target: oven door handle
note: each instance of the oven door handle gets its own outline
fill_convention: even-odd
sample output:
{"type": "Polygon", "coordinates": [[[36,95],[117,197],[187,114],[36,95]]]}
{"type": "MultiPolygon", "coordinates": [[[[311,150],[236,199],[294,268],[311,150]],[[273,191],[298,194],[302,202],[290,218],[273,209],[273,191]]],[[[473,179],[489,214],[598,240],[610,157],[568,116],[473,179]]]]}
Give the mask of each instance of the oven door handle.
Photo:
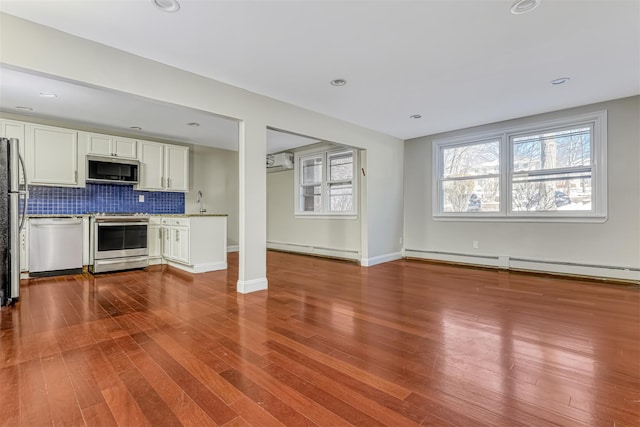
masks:
{"type": "Polygon", "coordinates": [[[139,221],[135,222],[96,222],[97,227],[112,226],[120,226],[141,225],[148,225],[148,222],[144,221],[139,221]]]}

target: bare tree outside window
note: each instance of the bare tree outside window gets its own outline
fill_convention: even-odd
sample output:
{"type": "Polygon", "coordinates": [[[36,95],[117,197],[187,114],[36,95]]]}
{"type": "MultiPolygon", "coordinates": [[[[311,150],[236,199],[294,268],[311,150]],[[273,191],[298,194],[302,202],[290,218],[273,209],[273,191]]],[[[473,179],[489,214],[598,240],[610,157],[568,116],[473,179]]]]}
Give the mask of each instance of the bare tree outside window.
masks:
{"type": "Polygon", "coordinates": [[[500,145],[499,140],[448,147],[442,150],[442,192],[444,212],[494,212],[499,210],[499,171],[500,145]]]}
{"type": "Polygon", "coordinates": [[[590,165],[591,127],[580,127],[512,138],[513,167],[512,192],[512,211],[546,211],[563,210],[573,202],[591,203],[591,170],[590,165]],[[570,199],[574,195],[574,200],[570,199]]]}

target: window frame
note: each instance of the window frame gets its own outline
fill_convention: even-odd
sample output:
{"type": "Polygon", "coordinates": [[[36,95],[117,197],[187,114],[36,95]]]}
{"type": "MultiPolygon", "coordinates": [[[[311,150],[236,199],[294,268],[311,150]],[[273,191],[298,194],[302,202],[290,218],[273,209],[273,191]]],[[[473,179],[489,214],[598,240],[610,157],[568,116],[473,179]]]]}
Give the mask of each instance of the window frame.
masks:
{"type": "Polygon", "coordinates": [[[315,149],[296,152],[294,162],[294,213],[295,217],[304,218],[331,218],[354,219],[358,217],[358,206],[359,202],[358,195],[358,149],[350,147],[340,147],[319,150],[315,149]],[[329,191],[330,185],[339,182],[348,182],[349,180],[330,181],[330,166],[329,159],[333,156],[346,153],[351,153],[353,159],[351,184],[352,188],[352,209],[349,211],[337,212],[329,210],[329,191]],[[315,158],[322,157],[322,176],[320,184],[321,188],[320,195],[320,211],[302,211],[300,208],[300,190],[303,185],[301,182],[302,164],[306,160],[315,158]]]}
{"type": "MultiPolygon", "coordinates": [[[[607,218],[607,110],[571,116],[563,118],[516,126],[502,127],[489,132],[476,132],[450,138],[432,140],[432,216],[434,220],[445,221],[495,221],[520,222],[605,222],[607,218]],[[576,128],[583,126],[592,126],[590,156],[592,209],[588,211],[579,210],[555,211],[514,211],[512,204],[512,193],[514,172],[513,157],[513,139],[522,136],[557,131],[569,128],[576,128]],[[443,149],[459,146],[477,144],[499,140],[500,149],[499,162],[500,187],[499,196],[500,203],[498,212],[444,212],[442,203],[443,199],[442,183],[448,181],[443,176],[444,162],[443,149]]],[[[553,169],[557,171],[573,169],[573,167],[553,169]]]]}

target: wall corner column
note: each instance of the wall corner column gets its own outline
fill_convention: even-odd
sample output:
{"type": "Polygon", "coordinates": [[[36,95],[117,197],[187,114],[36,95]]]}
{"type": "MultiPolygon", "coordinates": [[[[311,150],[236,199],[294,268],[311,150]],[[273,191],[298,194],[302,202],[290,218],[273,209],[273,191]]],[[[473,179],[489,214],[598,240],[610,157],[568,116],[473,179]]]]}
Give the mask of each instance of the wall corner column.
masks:
{"type": "Polygon", "coordinates": [[[248,293],[268,289],[268,282],[266,276],[266,169],[265,165],[266,151],[266,124],[249,121],[239,122],[239,264],[238,269],[237,292],[242,293],[248,293]]]}

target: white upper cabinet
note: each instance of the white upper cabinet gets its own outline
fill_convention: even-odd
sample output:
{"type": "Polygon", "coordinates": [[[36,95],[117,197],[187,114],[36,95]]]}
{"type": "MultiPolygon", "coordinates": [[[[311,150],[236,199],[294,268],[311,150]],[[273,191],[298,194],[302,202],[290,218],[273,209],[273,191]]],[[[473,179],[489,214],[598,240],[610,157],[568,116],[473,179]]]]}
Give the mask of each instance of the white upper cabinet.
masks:
{"type": "Polygon", "coordinates": [[[74,130],[34,124],[27,124],[25,128],[27,175],[27,180],[29,184],[63,186],[84,187],[84,168],[79,175],[78,164],[78,133],[74,130]]]}
{"type": "MultiPolygon", "coordinates": [[[[7,138],[15,138],[19,140],[19,150],[22,157],[24,161],[26,161],[25,142],[25,125],[23,122],[19,122],[10,120],[0,119],[0,136],[7,138]]],[[[25,178],[21,168],[19,174],[20,183],[22,184],[25,183],[25,178]]]]}
{"type": "Polygon", "coordinates": [[[164,165],[164,144],[147,141],[139,141],[138,158],[140,162],[139,181],[138,189],[143,190],[164,190],[164,177],[163,173],[164,165]]]}
{"type": "Polygon", "coordinates": [[[181,191],[188,192],[189,180],[188,176],[189,172],[188,166],[189,162],[189,151],[188,147],[169,145],[165,145],[165,163],[166,185],[166,189],[172,191],[181,191]]]}
{"type": "Polygon", "coordinates": [[[125,158],[137,158],[137,141],[132,139],[107,135],[81,132],[80,135],[82,139],[86,139],[87,149],[87,154],[103,156],[109,156],[125,158]]]}
{"type": "Polygon", "coordinates": [[[141,190],[174,191],[187,192],[189,183],[188,179],[189,173],[189,151],[188,147],[179,146],[147,141],[139,141],[138,152],[138,158],[141,164],[140,178],[140,182],[137,188],[141,190]]]}

